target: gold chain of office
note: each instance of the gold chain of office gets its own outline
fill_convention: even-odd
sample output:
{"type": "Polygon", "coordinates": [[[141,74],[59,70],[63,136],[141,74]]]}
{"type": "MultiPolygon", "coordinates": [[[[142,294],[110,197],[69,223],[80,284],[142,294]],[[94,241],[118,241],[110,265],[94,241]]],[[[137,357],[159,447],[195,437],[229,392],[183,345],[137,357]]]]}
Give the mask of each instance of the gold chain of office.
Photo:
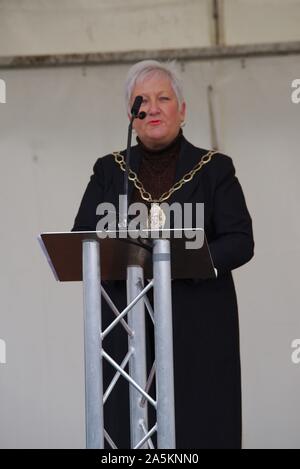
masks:
{"type": "MultiPolygon", "coordinates": [[[[202,156],[201,160],[196,164],[192,170],[187,173],[167,191],[162,194],[158,199],[153,199],[150,193],[146,191],[143,185],[135,172],[128,168],[128,179],[133,182],[135,187],[138,189],[143,200],[147,201],[147,202],[159,204],[167,200],[174,192],[178,190],[184,185],[192,180],[195,175],[203,166],[211,161],[212,156],[219,152],[218,151],[210,150],[206,154],[202,156]]],[[[122,171],[126,172],[126,164],[123,155],[119,152],[112,152],[116,163],[118,163],[122,171]]]]}

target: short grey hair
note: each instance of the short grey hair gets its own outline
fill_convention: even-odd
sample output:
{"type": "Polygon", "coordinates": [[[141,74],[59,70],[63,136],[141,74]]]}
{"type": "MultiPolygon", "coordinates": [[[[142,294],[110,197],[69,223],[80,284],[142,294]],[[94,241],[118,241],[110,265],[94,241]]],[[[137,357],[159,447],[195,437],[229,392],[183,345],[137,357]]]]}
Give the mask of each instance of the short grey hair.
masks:
{"type": "Polygon", "coordinates": [[[133,90],[136,84],[142,81],[147,77],[154,74],[161,74],[166,76],[170,79],[171,85],[176,95],[178,102],[180,107],[184,100],[183,93],[183,89],[182,80],[177,68],[176,61],[165,62],[165,63],[154,60],[144,60],[139,62],[138,62],[131,67],[128,72],[127,77],[125,84],[125,100],[127,112],[130,112],[130,101],[132,96],[133,90]]]}

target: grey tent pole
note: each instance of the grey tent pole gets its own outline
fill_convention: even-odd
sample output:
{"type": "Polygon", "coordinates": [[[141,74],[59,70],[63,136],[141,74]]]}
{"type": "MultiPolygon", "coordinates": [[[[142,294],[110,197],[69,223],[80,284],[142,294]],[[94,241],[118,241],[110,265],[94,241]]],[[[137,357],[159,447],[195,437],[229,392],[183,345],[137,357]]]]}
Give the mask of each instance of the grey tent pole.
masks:
{"type": "Polygon", "coordinates": [[[153,246],[153,267],[154,289],[154,307],[155,341],[156,372],[157,410],[157,445],[158,449],[174,449],[176,444],[175,441],[175,420],[174,397],[173,345],[172,311],[171,288],[171,266],[170,241],[166,239],[155,239],[153,246]]]}
{"type": "MultiPolygon", "coordinates": [[[[145,312],[144,299],[142,298],[128,311],[128,324],[133,333],[128,339],[129,350],[134,350],[129,361],[129,375],[145,390],[147,377],[146,368],[146,352],[145,329],[145,312]]],[[[144,432],[143,428],[148,428],[147,405],[141,406],[142,395],[132,386],[130,386],[130,419],[131,441],[131,448],[135,448],[144,436],[144,432]]],[[[136,298],[143,288],[144,281],[142,268],[138,266],[128,266],[127,271],[127,301],[128,305],[134,298],[136,298]]],[[[142,448],[147,448],[147,444],[143,444],[142,448]]]]}
{"type": "Polygon", "coordinates": [[[101,343],[101,290],[100,259],[100,243],[96,240],[88,239],[82,241],[82,250],[83,258],[82,263],[83,285],[84,307],[84,340],[85,362],[85,398],[86,420],[86,448],[103,449],[104,445],[103,412],[103,393],[101,343]]]}

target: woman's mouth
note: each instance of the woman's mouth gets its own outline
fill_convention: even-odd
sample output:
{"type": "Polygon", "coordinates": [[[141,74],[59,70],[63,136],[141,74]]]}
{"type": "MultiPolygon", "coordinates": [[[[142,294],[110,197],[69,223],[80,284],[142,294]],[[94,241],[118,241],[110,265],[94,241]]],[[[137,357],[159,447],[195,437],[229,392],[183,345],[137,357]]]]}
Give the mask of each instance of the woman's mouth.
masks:
{"type": "Polygon", "coordinates": [[[155,125],[153,126],[158,125],[162,122],[159,120],[153,120],[149,121],[150,126],[151,125],[155,125]]]}

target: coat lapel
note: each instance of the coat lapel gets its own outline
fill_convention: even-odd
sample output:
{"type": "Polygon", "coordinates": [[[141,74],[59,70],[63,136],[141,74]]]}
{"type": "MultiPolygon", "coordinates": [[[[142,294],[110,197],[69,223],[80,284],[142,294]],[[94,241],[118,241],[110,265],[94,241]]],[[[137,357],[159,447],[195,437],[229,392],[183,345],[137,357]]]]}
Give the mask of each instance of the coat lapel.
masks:
{"type": "MultiPolygon", "coordinates": [[[[138,146],[136,145],[131,148],[130,165],[131,170],[138,174],[141,161],[141,154],[138,150],[138,146]]],[[[129,181],[128,188],[128,198],[129,202],[131,200],[134,187],[134,185],[133,181],[129,181]]]]}
{"type": "MultiPolygon", "coordinates": [[[[195,165],[199,162],[201,158],[206,152],[205,150],[195,147],[189,142],[184,138],[183,138],[177,166],[175,176],[175,182],[177,182],[186,174],[193,169],[195,165]]],[[[170,204],[176,201],[178,201],[182,203],[187,202],[191,199],[191,196],[197,187],[199,183],[199,178],[197,173],[191,181],[184,184],[179,190],[174,192],[170,198],[169,201],[170,204]]]]}
{"type": "MultiPolygon", "coordinates": [[[[138,150],[138,146],[136,145],[131,148],[130,165],[131,170],[138,174],[138,172],[141,160],[141,155],[138,150]]],[[[118,194],[123,193],[124,181],[124,177],[125,173],[119,168],[119,164],[118,166],[118,170],[116,174],[115,183],[115,187],[117,195],[118,194]]],[[[132,194],[134,187],[133,181],[129,181],[128,184],[128,199],[131,200],[132,194]]],[[[124,160],[126,156],[126,150],[125,150],[120,153],[124,156],[124,160]]]]}

